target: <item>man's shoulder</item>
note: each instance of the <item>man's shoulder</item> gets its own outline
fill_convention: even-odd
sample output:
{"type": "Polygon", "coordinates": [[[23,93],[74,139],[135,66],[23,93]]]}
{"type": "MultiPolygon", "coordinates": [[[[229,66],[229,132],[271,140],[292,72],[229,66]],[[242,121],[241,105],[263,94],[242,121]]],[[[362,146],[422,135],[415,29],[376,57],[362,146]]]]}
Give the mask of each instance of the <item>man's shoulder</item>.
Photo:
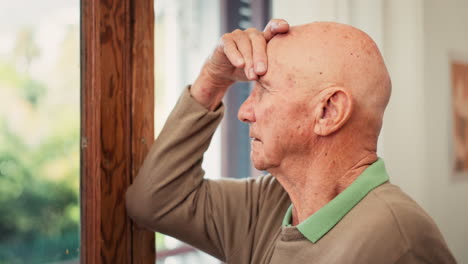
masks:
{"type": "Polygon", "coordinates": [[[434,221],[419,204],[397,186],[390,183],[385,183],[371,191],[355,208],[361,217],[366,217],[367,222],[371,222],[379,228],[378,230],[385,230],[398,231],[404,240],[408,241],[420,236],[420,234],[430,232],[435,232],[439,235],[441,235],[434,221]]]}
{"type": "Polygon", "coordinates": [[[438,229],[434,221],[422,207],[399,187],[390,183],[386,183],[378,187],[369,193],[369,202],[374,204],[379,207],[378,211],[387,211],[386,215],[390,215],[390,217],[386,217],[385,223],[391,223],[397,226],[400,231],[405,238],[410,240],[412,235],[418,235],[423,232],[433,231],[440,234],[438,229]]]}
{"type": "Polygon", "coordinates": [[[406,243],[405,231],[410,223],[415,222],[407,219],[415,219],[419,213],[413,213],[414,209],[406,209],[409,208],[416,208],[416,212],[420,210],[418,205],[407,195],[401,191],[399,187],[388,183],[384,183],[367,194],[342,220],[339,224],[340,229],[344,231],[348,239],[352,239],[361,238],[366,241],[365,237],[384,237],[388,240],[393,241],[398,241],[397,244],[403,246],[403,250],[407,248],[406,243]]]}
{"type": "Polygon", "coordinates": [[[371,191],[368,195],[362,202],[362,208],[357,208],[362,219],[371,227],[373,236],[378,236],[385,240],[387,244],[399,244],[400,250],[412,252],[423,259],[451,259],[451,254],[441,233],[435,222],[423,208],[414,200],[397,186],[390,183],[386,183],[371,191]]]}

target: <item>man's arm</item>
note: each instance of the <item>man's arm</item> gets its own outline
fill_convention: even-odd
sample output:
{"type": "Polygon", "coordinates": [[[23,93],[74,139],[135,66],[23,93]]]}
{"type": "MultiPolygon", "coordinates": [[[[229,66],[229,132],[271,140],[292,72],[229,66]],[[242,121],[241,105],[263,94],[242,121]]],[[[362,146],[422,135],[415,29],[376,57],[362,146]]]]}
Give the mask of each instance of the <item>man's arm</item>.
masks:
{"type": "Polygon", "coordinates": [[[237,31],[223,36],[222,40],[204,66],[198,78],[189,91],[185,91],[169,118],[164,128],[152,147],[132,186],[127,191],[126,200],[128,213],[136,222],[148,228],[171,235],[190,243],[219,258],[224,260],[244,242],[238,238],[248,236],[251,225],[253,214],[257,209],[255,203],[260,198],[261,180],[222,180],[216,181],[204,180],[201,166],[203,155],[209,145],[212,136],[222,117],[223,111],[221,100],[228,87],[237,80],[255,80],[257,76],[265,73],[267,68],[258,70],[249,78],[245,77],[262,61],[266,67],[266,42],[275,34],[285,32],[289,29],[288,24],[278,24],[282,21],[272,21],[263,33],[251,29],[244,31],[237,31]],[[250,45],[250,55],[248,50],[243,44],[250,45]],[[263,42],[259,37],[263,35],[263,42]]]}

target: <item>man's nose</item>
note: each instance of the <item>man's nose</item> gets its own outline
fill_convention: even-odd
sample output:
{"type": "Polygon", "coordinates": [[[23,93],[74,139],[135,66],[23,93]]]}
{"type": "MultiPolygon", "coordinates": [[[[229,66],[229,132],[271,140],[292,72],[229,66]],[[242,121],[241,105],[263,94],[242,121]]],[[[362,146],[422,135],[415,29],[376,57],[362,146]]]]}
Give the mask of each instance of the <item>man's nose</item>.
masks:
{"type": "Polygon", "coordinates": [[[248,123],[256,122],[255,121],[255,117],[253,109],[252,99],[252,95],[249,95],[249,96],[244,102],[239,109],[238,114],[238,119],[243,122],[248,123]]]}

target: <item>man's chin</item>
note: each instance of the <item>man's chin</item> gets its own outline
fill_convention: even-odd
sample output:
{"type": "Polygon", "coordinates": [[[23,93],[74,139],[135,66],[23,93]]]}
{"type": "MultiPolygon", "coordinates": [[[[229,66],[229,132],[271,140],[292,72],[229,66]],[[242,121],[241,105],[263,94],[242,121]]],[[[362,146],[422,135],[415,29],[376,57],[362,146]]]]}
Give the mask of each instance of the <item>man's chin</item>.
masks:
{"type": "Polygon", "coordinates": [[[260,171],[266,171],[272,167],[271,164],[267,163],[264,159],[261,159],[257,157],[251,156],[252,163],[255,168],[260,171]]]}
{"type": "Polygon", "coordinates": [[[265,171],[269,168],[263,164],[256,165],[258,164],[254,163],[254,167],[258,170],[261,171],[265,171]]]}
{"type": "Polygon", "coordinates": [[[254,167],[258,170],[262,171],[267,170],[267,167],[264,161],[263,160],[259,160],[258,158],[253,156],[252,154],[251,156],[251,160],[254,167]]]}

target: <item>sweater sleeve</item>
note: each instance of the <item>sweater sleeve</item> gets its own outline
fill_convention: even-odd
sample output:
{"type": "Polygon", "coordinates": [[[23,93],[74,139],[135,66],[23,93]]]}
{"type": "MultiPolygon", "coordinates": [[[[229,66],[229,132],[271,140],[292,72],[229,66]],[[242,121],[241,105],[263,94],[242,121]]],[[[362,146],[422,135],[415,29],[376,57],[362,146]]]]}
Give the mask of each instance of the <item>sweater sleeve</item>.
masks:
{"type": "Polygon", "coordinates": [[[204,153],[207,149],[214,133],[223,116],[224,106],[222,105],[212,112],[207,110],[192,98],[187,88],[170,115],[161,133],[152,146],[136,178],[126,193],[126,205],[129,216],[138,224],[149,229],[170,235],[194,246],[224,261],[238,248],[251,232],[258,207],[257,202],[260,198],[261,179],[232,180],[228,179],[212,180],[203,178],[204,172],[201,166],[204,153]]]}

